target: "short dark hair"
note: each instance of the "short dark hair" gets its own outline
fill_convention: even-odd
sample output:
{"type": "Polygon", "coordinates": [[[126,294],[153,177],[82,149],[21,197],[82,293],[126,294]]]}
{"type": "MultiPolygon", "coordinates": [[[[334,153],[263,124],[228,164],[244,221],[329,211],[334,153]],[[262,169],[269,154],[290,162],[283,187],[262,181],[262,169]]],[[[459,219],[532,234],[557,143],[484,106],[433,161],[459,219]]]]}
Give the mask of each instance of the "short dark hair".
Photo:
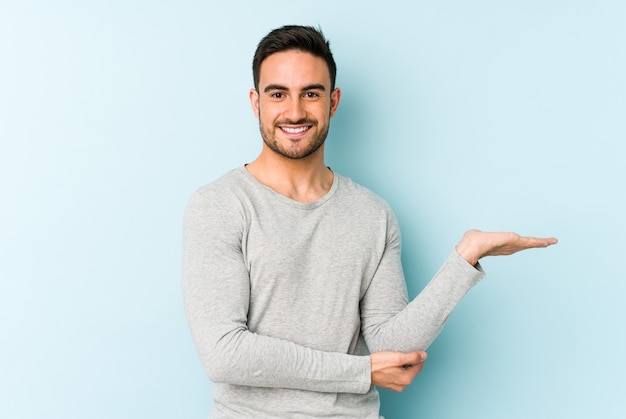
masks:
{"type": "Polygon", "coordinates": [[[254,87],[258,90],[261,63],[269,56],[276,53],[291,50],[298,50],[310,53],[315,56],[322,58],[327,64],[329,70],[331,82],[331,90],[335,88],[336,72],[336,65],[330,49],[330,43],[324,36],[321,30],[310,26],[287,25],[273,30],[260,41],[257,47],[253,60],[253,68],[254,87]]]}

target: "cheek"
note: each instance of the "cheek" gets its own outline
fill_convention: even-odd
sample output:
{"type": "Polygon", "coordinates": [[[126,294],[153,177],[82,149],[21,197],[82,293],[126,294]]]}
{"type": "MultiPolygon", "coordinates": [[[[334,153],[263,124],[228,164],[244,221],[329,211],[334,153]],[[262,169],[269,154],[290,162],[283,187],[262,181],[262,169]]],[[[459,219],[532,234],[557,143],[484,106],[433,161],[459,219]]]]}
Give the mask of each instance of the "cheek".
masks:
{"type": "Polygon", "coordinates": [[[280,111],[279,107],[274,104],[262,104],[258,109],[258,116],[260,120],[262,118],[267,121],[271,121],[275,119],[280,115],[280,111]]]}

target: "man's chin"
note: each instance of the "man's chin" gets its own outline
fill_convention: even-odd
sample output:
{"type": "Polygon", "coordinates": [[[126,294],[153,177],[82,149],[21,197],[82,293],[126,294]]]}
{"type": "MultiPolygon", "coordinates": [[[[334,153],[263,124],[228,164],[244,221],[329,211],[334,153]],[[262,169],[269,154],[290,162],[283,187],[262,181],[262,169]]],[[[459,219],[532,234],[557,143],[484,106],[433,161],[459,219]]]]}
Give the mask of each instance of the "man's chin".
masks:
{"type": "Polygon", "coordinates": [[[293,160],[302,160],[308,158],[313,155],[320,150],[321,145],[319,146],[308,149],[292,149],[288,150],[277,147],[270,147],[274,152],[288,159],[293,160]]]}
{"type": "Polygon", "coordinates": [[[315,136],[316,133],[312,130],[307,131],[307,135],[297,138],[283,135],[282,130],[277,129],[270,138],[262,134],[263,139],[267,147],[271,149],[275,153],[285,158],[293,160],[300,160],[305,159],[316,153],[321,151],[326,138],[326,134],[320,141],[319,133],[315,136]],[[315,138],[308,139],[313,135],[315,138]],[[284,147],[283,145],[287,145],[289,147],[284,147]]]}

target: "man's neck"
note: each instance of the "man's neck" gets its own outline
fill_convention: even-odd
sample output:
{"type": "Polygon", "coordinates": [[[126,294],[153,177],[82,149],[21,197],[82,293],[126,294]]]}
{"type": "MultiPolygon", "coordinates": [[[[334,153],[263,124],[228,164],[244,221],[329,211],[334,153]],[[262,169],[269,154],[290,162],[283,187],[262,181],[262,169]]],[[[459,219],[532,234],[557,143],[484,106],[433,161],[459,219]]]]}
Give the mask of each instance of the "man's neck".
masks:
{"type": "Polygon", "coordinates": [[[333,172],[324,165],[323,150],[317,150],[321,153],[302,159],[290,159],[269,153],[264,150],[256,160],[246,166],[247,170],[261,183],[269,187],[278,193],[299,202],[310,203],[317,201],[327,193],[332,187],[334,176],[333,172]]]}

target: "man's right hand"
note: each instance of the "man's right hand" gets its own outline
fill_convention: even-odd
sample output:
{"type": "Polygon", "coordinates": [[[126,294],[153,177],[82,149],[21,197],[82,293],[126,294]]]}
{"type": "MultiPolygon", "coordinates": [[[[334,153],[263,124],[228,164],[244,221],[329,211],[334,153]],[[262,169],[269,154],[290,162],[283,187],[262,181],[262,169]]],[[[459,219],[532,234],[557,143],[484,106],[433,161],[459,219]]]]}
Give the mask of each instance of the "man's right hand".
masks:
{"type": "Polygon", "coordinates": [[[372,385],[389,389],[394,391],[401,392],[409,385],[410,385],[415,377],[421,370],[427,357],[426,352],[414,352],[408,353],[384,351],[370,354],[371,364],[371,381],[372,385]]]}

